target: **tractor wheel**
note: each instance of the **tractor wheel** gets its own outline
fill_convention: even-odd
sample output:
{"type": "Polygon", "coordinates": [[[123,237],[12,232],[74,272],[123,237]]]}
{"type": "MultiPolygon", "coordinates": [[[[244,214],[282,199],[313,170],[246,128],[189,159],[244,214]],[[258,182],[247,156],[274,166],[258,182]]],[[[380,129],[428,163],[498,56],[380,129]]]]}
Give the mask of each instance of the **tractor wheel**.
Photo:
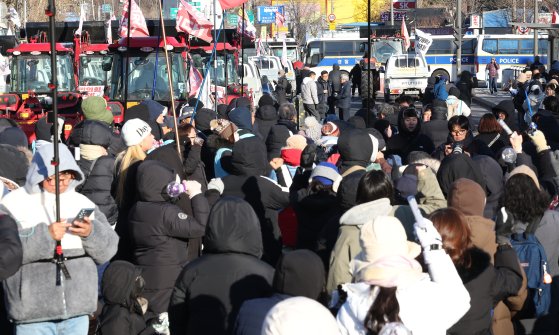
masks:
{"type": "Polygon", "coordinates": [[[363,71],[361,77],[361,84],[359,90],[362,100],[364,100],[368,99],[374,101],[376,96],[375,83],[375,78],[374,71],[371,71],[370,76],[370,84],[368,81],[368,73],[367,71],[363,71]]]}

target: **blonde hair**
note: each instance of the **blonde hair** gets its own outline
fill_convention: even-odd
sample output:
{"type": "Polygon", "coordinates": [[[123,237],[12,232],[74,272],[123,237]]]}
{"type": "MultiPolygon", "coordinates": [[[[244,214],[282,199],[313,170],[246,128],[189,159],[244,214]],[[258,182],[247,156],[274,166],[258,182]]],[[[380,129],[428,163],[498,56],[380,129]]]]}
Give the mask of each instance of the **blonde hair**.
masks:
{"type": "Polygon", "coordinates": [[[124,194],[127,175],[129,167],[136,162],[143,161],[146,157],[146,153],[142,150],[141,143],[133,146],[128,147],[127,150],[119,154],[116,161],[121,163],[118,166],[118,183],[116,193],[116,201],[119,206],[122,206],[124,198],[124,194]]]}

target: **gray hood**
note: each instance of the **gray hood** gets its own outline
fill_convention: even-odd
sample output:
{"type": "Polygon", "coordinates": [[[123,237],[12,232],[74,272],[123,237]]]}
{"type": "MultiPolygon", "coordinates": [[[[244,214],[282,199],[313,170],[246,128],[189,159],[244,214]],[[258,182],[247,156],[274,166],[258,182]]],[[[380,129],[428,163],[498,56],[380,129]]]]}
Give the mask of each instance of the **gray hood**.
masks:
{"type": "MultiPolygon", "coordinates": [[[[24,187],[29,194],[42,192],[39,184],[50,176],[54,175],[55,171],[54,167],[51,163],[54,155],[54,145],[49,142],[38,148],[34,155],[26,177],[26,183],[24,187]]],[[[83,182],[84,176],[68,148],[63,144],[59,144],[59,159],[60,163],[59,167],[59,171],[74,171],[77,177],[69,184],[68,190],[74,189],[83,182]]]]}
{"type": "Polygon", "coordinates": [[[354,207],[347,211],[340,219],[340,225],[362,225],[370,221],[379,216],[385,216],[390,214],[393,208],[388,198],[382,198],[377,200],[361,204],[354,207]]]}

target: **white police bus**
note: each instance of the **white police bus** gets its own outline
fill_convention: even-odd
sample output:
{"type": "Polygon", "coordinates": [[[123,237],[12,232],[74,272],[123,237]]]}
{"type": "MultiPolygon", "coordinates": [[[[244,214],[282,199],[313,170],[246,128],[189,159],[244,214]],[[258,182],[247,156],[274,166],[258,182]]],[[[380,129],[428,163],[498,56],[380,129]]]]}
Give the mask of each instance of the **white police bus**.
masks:
{"type": "MultiPolygon", "coordinates": [[[[458,77],[456,70],[456,47],[455,40],[453,35],[431,35],[433,41],[425,56],[426,61],[429,66],[432,76],[443,76],[447,78],[451,81],[456,81],[458,77]]],[[[462,47],[462,71],[466,70],[475,73],[475,53],[477,42],[477,37],[469,35],[465,35],[463,38],[462,47]]]]}

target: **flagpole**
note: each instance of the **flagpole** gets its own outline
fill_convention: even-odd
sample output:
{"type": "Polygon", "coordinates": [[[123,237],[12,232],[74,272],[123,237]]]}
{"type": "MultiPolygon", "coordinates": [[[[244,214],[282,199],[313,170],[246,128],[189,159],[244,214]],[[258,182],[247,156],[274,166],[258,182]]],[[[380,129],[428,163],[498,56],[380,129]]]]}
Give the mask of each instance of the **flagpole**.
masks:
{"type": "Polygon", "coordinates": [[[243,3],[242,6],[242,20],[241,39],[240,37],[241,45],[241,65],[243,73],[242,72],[241,81],[241,97],[244,96],[244,44],[245,24],[245,3],[243,3]]]}
{"type": "MultiPolygon", "coordinates": [[[[228,66],[227,68],[228,62],[228,55],[226,45],[226,35],[224,32],[223,37],[223,51],[225,60],[224,63],[224,67],[225,87],[225,102],[227,102],[228,92],[228,66]]],[[[225,11],[222,11],[222,17],[224,21],[225,19],[225,11]]]]}
{"type": "Polygon", "coordinates": [[[214,46],[213,51],[215,56],[214,57],[214,96],[215,94],[214,101],[214,109],[216,116],[217,114],[218,95],[217,90],[217,51],[216,49],[218,41],[217,32],[215,28],[216,28],[217,22],[217,11],[216,13],[217,8],[216,1],[218,0],[214,0],[213,3],[214,35],[214,46]]]}
{"type": "Polygon", "coordinates": [[[124,98],[124,109],[126,110],[128,106],[128,91],[129,87],[128,82],[129,64],[130,48],[130,43],[131,23],[131,19],[132,1],[135,1],[133,0],[128,0],[128,16],[127,20],[128,20],[127,31],[127,35],[126,62],[126,71],[123,77],[124,82],[125,80],[124,93],[125,97],[124,98]]]}
{"type": "Polygon", "coordinates": [[[160,19],[161,31],[163,36],[164,46],[164,51],[167,70],[168,81],[169,83],[170,101],[174,124],[176,145],[178,155],[182,158],[180,144],[180,139],[179,137],[177,120],[175,106],[174,93],[172,81],[172,66],[170,66],[167,44],[165,27],[162,9],[162,0],[158,2],[160,14],[160,19]]]}

